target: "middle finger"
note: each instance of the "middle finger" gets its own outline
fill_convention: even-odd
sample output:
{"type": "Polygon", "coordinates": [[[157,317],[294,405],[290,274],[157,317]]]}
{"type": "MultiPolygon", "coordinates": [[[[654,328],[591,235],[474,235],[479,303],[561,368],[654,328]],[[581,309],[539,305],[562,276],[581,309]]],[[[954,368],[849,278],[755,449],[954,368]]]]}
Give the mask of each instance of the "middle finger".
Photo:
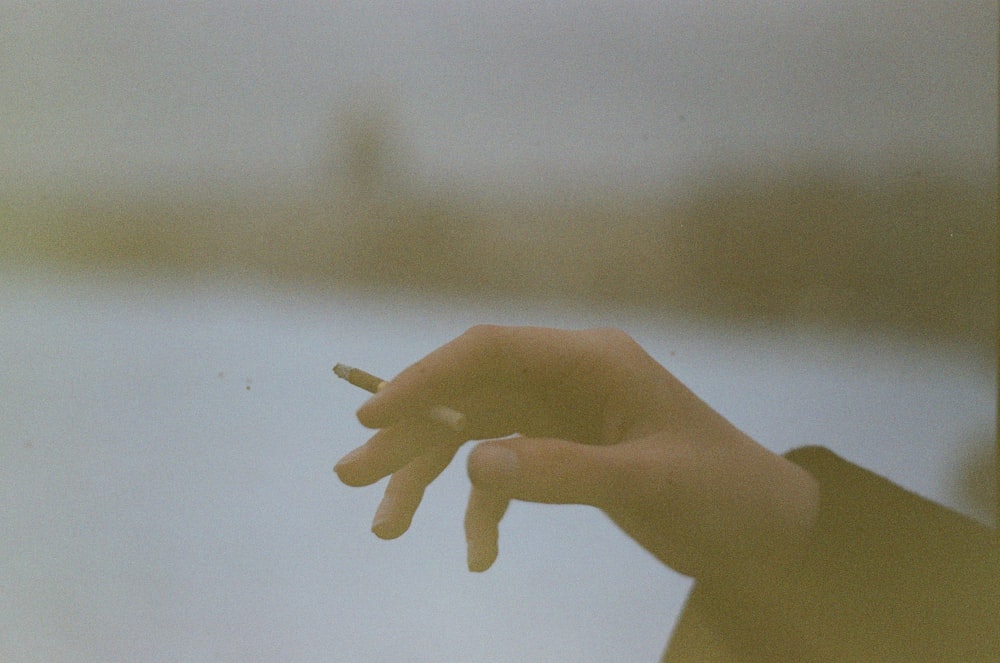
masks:
{"type": "Polygon", "coordinates": [[[334,468],[341,480],[350,486],[364,486],[369,485],[395,472],[423,454],[438,446],[457,448],[467,438],[436,423],[420,419],[414,419],[401,422],[388,428],[382,429],[372,436],[367,443],[343,457],[334,468]]]}

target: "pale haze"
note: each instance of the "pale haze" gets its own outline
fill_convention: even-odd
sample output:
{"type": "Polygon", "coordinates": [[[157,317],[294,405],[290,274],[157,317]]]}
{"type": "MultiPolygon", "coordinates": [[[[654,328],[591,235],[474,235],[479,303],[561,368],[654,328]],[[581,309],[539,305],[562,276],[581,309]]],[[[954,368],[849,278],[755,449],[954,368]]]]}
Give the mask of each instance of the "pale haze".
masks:
{"type": "Polygon", "coordinates": [[[767,166],[806,156],[863,163],[926,153],[974,169],[994,161],[996,142],[996,3],[745,2],[531,3],[326,3],[296,1],[281,3],[4,3],[0,10],[0,151],[0,175],[8,184],[74,178],[110,185],[156,186],[158,181],[243,186],[262,180],[278,185],[310,178],[325,157],[337,115],[357,106],[388,112],[408,146],[417,176],[430,182],[464,180],[479,185],[542,188],[553,183],[581,186],[662,185],[737,160],[767,166]]]}
{"type": "MultiPolygon", "coordinates": [[[[352,416],[366,395],[331,374],[335,362],[348,363],[387,377],[476,323],[622,327],[722,414],[775,452],[818,443],[911,489],[984,521],[988,516],[963,483],[962,465],[995,436],[996,349],[962,339],[937,343],[882,329],[694,319],[676,310],[583,304],[499,296],[490,300],[389,288],[268,281],[263,272],[232,270],[233,278],[106,264],[20,260],[0,263],[0,658],[12,661],[655,661],[680,612],[690,581],[659,564],[595,510],[515,503],[501,525],[500,558],[485,575],[466,572],[462,514],[469,487],[462,454],[429,491],[409,533],[388,543],[368,532],[383,484],[360,490],[341,485],[330,468],[369,435],[352,416]]],[[[936,175],[979,182],[997,176],[997,3],[815,1],[675,2],[88,2],[0,2],[0,191],[45,201],[48,191],[69,191],[69,229],[78,200],[126,201],[168,190],[168,201],[245,195],[310,201],[339,166],[338,137],[348,117],[374,117],[396,143],[395,188],[517,200],[599,191],[613,201],[681,189],[733,168],[774,181],[806,164],[831,165],[874,187],[913,163],[932,181],[936,175]]],[[[38,226],[64,256],[60,225],[38,226]]],[[[32,237],[37,219],[28,216],[11,234],[32,237]]],[[[79,226],[104,228],[88,216],[79,226]]]]}

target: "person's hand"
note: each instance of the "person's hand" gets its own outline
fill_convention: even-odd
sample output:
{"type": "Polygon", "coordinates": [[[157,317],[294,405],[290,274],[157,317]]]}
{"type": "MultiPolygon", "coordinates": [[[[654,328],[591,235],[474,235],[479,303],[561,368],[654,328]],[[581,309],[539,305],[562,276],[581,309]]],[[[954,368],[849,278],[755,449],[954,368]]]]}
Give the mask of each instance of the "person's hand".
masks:
{"type": "Polygon", "coordinates": [[[448,465],[459,447],[469,439],[503,438],[480,443],[467,457],[472,486],[465,519],[469,569],[486,570],[497,557],[498,525],[510,499],[596,506],[656,557],[679,572],[695,576],[724,573],[785,560],[805,541],[818,509],[817,482],[801,468],[760,446],[705,404],[623,332],[612,330],[567,331],[550,329],[482,326],[474,328],[407,368],[358,410],[360,423],[380,430],[364,445],[344,457],[334,469],[344,483],[363,487],[391,475],[371,529],[382,538],[395,538],[407,530],[427,485],[448,465]],[[465,413],[468,424],[460,434],[423,416],[434,405],[445,405],[465,413]]]}

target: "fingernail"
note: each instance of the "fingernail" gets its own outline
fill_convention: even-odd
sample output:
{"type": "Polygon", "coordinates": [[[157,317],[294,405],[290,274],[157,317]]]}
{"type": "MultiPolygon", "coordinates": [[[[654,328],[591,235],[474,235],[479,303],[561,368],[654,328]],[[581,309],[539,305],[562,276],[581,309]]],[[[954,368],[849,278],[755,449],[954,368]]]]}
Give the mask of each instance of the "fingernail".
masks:
{"type": "Polygon", "coordinates": [[[389,539],[393,538],[392,533],[387,526],[387,518],[380,518],[376,517],[371,526],[371,531],[378,537],[382,539],[389,539]]]}
{"type": "Polygon", "coordinates": [[[345,455],[338,461],[334,467],[335,471],[356,461],[361,457],[363,451],[363,447],[359,447],[345,455]]]}
{"type": "Polygon", "coordinates": [[[371,525],[371,531],[378,537],[386,540],[395,538],[399,535],[392,526],[391,520],[386,516],[379,516],[377,513],[371,525]]]}
{"type": "Polygon", "coordinates": [[[384,390],[380,390],[375,392],[366,399],[362,404],[359,409],[364,410],[369,408],[375,405],[384,400],[384,390]]]}
{"type": "Polygon", "coordinates": [[[388,527],[390,520],[389,516],[390,508],[386,504],[386,500],[383,499],[376,511],[372,521],[371,530],[377,537],[385,539],[392,538],[391,533],[388,527]]]}
{"type": "Polygon", "coordinates": [[[362,455],[362,448],[358,448],[344,456],[334,465],[333,470],[340,480],[348,485],[359,485],[356,478],[357,470],[352,470],[352,466],[362,455]]]}
{"type": "Polygon", "coordinates": [[[498,556],[498,549],[496,544],[490,545],[481,541],[471,540],[467,542],[467,563],[469,571],[474,572],[484,572],[490,568],[498,556]]]}
{"type": "Polygon", "coordinates": [[[381,398],[379,394],[375,394],[361,405],[356,411],[356,417],[361,423],[367,427],[379,427],[377,420],[372,419],[372,410],[377,407],[381,398]]]}
{"type": "Polygon", "coordinates": [[[378,403],[382,398],[382,392],[376,392],[365,400],[362,404],[359,409],[365,409],[369,407],[373,404],[378,403]]]}
{"type": "Polygon", "coordinates": [[[483,481],[487,483],[504,483],[510,481],[516,476],[518,463],[516,453],[508,448],[499,444],[485,444],[478,447],[469,455],[469,470],[474,480],[483,481]]]}
{"type": "Polygon", "coordinates": [[[406,511],[400,512],[398,505],[394,504],[389,498],[384,498],[377,509],[370,530],[381,539],[394,539],[406,532],[410,525],[412,514],[407,515],[406,511]]]}

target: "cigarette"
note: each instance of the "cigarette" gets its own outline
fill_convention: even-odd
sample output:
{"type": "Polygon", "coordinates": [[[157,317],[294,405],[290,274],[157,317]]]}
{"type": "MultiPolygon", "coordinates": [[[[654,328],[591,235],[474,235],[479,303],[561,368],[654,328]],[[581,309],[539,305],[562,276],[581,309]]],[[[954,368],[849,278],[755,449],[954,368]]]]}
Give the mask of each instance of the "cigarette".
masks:
{"type": "MultiPolygon", "coordinates": [[[[387,383],[383,380],[362,370],[338,362],[333,368],[333,372],[339,377],[360,388],[372,393],[378,393],[387,383]]],[[[439,405],[431,408],[427,413],[427,417],[431,420],[445,425],[456,432],[463,431],[466,419],[464,414],[448,407],[439,405]]]]}

